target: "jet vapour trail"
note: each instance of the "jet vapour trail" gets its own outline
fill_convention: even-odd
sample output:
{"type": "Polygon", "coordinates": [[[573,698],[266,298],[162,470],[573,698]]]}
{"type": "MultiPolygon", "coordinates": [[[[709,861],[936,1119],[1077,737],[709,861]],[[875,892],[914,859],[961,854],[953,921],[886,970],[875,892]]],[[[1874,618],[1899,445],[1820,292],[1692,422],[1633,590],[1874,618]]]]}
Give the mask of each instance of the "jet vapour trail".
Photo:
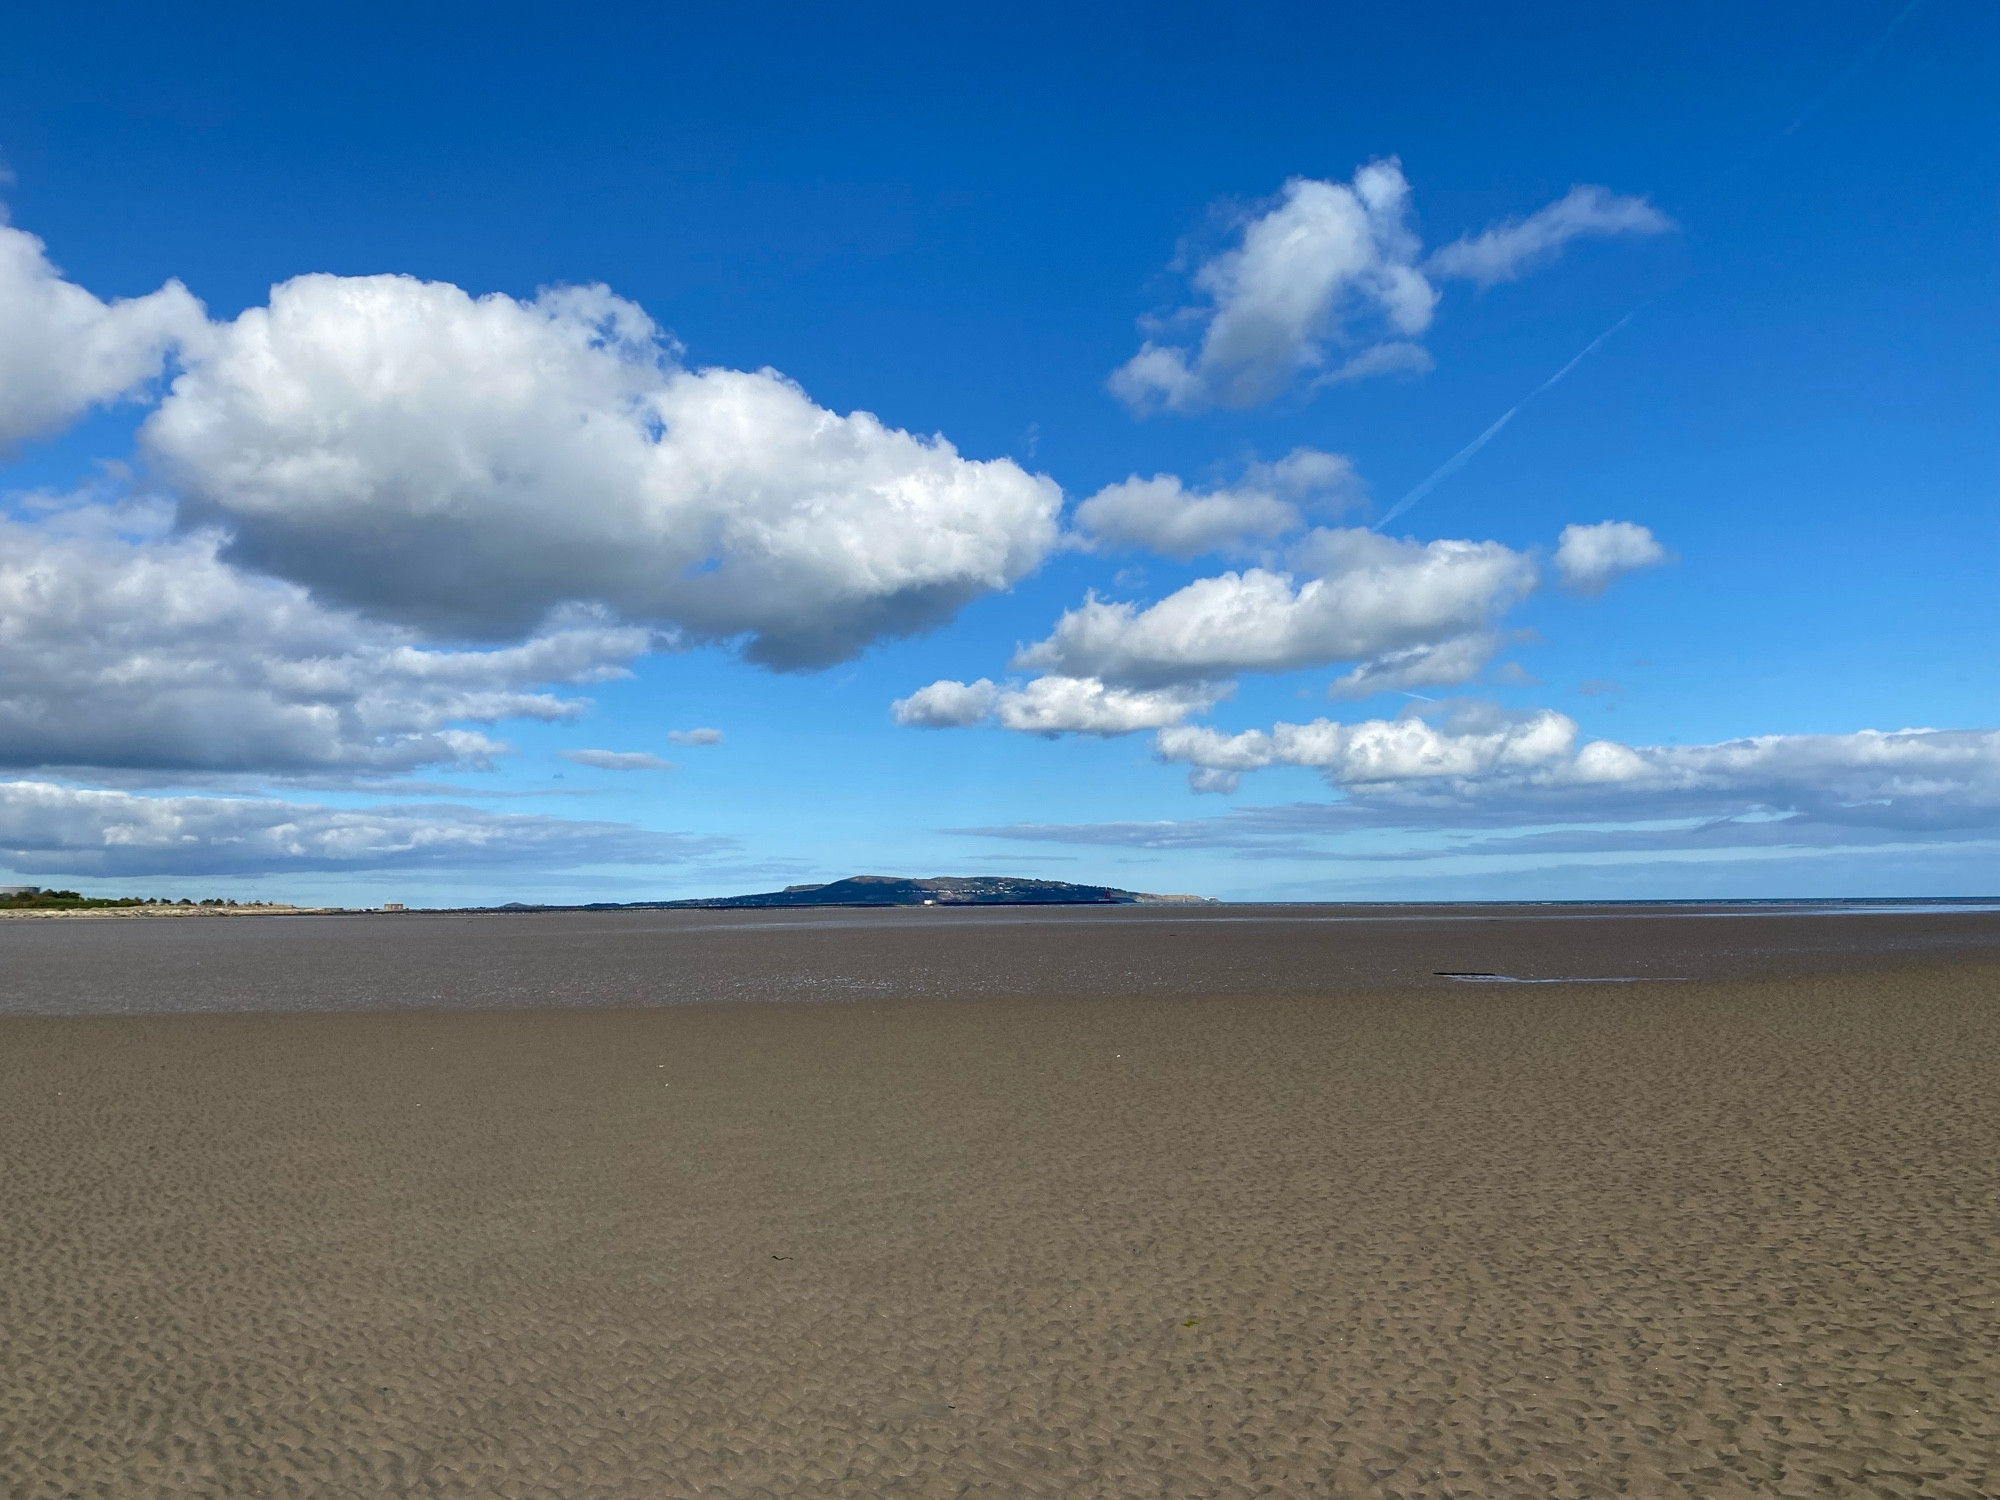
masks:
{"type": "Polygon", "coordinates": [[[1461,468],[1488,443],[1529,403],[1556,384],[1600,346],[1625,326],[1642,308],[1634,308],[1595,338],[1553,375],[1536,387],[1504,413],[1479,435],[1406,494],[1369,529],[1378,531],[1419,502],[1437,485],[1461,468]]]}
{"type": "MultiPolygon", "coordinates": [[[[1695,199],[1707,197],[1734,178],[1750,170],[1783,145],[1861,75],[1927,0],[1907,0],[1879,36],[1818,96],[1812,100],[1771,140],[1718,174],[1695,193],[1695,199]]],[[[1378,531],[1422,500],[1434,487],[1457,471],[1490,441],[1533,399],[1553,386],[1657,297],[1622,317],[1556,373],[1513,406],[1471,442],[1400,499],[1370,530],[1378,531]]]]}
{"type": "Polygon", "coordinates": [[[1752,170],[1789,141],[1824,108],[1861,76],[1885,49],[1896,34],[1927,0],[1908,0],[1874,41],[1824,90],[1799,111],[1787,126],[1764,144],[1718,175],[1692,195],[1697,199],[1708,196],[1726,184],[1752,170]]]}

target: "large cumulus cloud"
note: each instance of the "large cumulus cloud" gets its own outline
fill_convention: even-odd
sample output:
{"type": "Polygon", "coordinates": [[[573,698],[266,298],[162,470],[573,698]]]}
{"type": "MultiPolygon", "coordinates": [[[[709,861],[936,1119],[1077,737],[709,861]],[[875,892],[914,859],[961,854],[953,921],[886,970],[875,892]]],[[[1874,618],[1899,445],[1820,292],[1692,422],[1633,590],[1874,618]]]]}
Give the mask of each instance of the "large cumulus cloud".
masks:
{"type": "Polygon", "coordinates": [[[1056,541],[1060,491],[1006,460],[967,461],[946,440],[893,429],[866,413],[834,414],[774,371],[686,370],[644,311],[600,287],[552,290],[529,302],[398,276],[346,278],[314,274],[274,287],[269,302],[216,329],[143,429],[143,452],[181,498],[187,523],[226,526],[234,559],[307,585],[322,597],[439,633],[495,638],[522,634],[557,606],[582,602],[708,640],[744,638],[749,658],[779,668],[819,667],[852,655],[874,640],[934,626],[978,593],[1004,588],[1037,566],[1056,541]]]}

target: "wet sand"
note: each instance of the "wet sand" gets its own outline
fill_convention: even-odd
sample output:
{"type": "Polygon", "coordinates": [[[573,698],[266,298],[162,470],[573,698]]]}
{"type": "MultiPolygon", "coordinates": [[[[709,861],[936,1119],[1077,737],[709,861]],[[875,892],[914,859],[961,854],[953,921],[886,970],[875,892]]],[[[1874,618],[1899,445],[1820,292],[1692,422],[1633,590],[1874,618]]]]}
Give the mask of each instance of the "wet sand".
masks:
{"type": "Polygon", "coordinates": [[[8,1496],[1431,1496],[2000,1495],[2000,916],[1245,911],[1152,913],[605,914],[12,925],[0,937],[0,1464],[8,1496]],[[1436,969],[1637,983],[1461,984],[1436,969]]]}

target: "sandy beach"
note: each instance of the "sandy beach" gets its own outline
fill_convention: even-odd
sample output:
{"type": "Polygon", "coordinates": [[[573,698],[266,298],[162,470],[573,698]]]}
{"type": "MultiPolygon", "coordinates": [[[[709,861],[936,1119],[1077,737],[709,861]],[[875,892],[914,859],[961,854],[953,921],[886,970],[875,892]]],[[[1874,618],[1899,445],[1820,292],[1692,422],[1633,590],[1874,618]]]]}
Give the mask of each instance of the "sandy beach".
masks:
{"type": "Polygon", "coordinates": [[[0,933],[0,1464],[9,1497],[494,1495],[629,1500],[659,1496],[1995,1496],[2000,1486],[2000,915],[1229,909],[1198,912],[633,913],[12,924],[0,933]],[[1596,983],[1463,982],[1439,969],[1596,983]]]}

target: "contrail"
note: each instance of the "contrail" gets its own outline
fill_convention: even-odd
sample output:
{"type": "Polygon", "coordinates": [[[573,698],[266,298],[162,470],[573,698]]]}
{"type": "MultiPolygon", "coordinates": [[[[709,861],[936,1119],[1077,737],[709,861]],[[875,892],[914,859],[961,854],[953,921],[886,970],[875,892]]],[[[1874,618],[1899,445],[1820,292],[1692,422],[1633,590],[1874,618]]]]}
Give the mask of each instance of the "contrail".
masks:
{"type": "Polygon", "coordinates": [[[1780,149],[1858,78],[1875,61],[1906,22],[1925,4],[1927,0],[1908,0],[1872,43],[1866,47],[1844,71],[1816,97],[1807,103],[1783,129],[1692,192],[1688,201],[1692,203],[1708,197],[1725,185],[1752,170],[1780,149]]]}
{"type": "MultiPolygon", "coordinates": [[[[1771,140],[1716,176],[1694,194],[1696,198],[1704,197],[1732,178],[1750,169],[1785,143],[1871,65],[1895,35],[1926,0],[1907,0],[1881,33],[1828,87],[1812,100],[1771,140]]],[[[1369,529],[1378,531],[1422,500],[1433,488],[1456,472],[1494,438],[1529,402],[1552,387],[1649,304],[1641,304],[1608,328],[1563,367],[1498,418],[1478,436],[1404,496],[1369,529]]]]}
{"type": "Polygon", "coordinates": [[[1595,338],[1553,375],[1536,387],[1504,413],[1479,435],[1405,495],[1369,529],[1378,531],[1419,502],[1436,486],[1458,470],[1489,442],[1532,400],[1555,385],[1600,346],[1632,320],[1642,308],[1634,308],[1595,338]]]}

